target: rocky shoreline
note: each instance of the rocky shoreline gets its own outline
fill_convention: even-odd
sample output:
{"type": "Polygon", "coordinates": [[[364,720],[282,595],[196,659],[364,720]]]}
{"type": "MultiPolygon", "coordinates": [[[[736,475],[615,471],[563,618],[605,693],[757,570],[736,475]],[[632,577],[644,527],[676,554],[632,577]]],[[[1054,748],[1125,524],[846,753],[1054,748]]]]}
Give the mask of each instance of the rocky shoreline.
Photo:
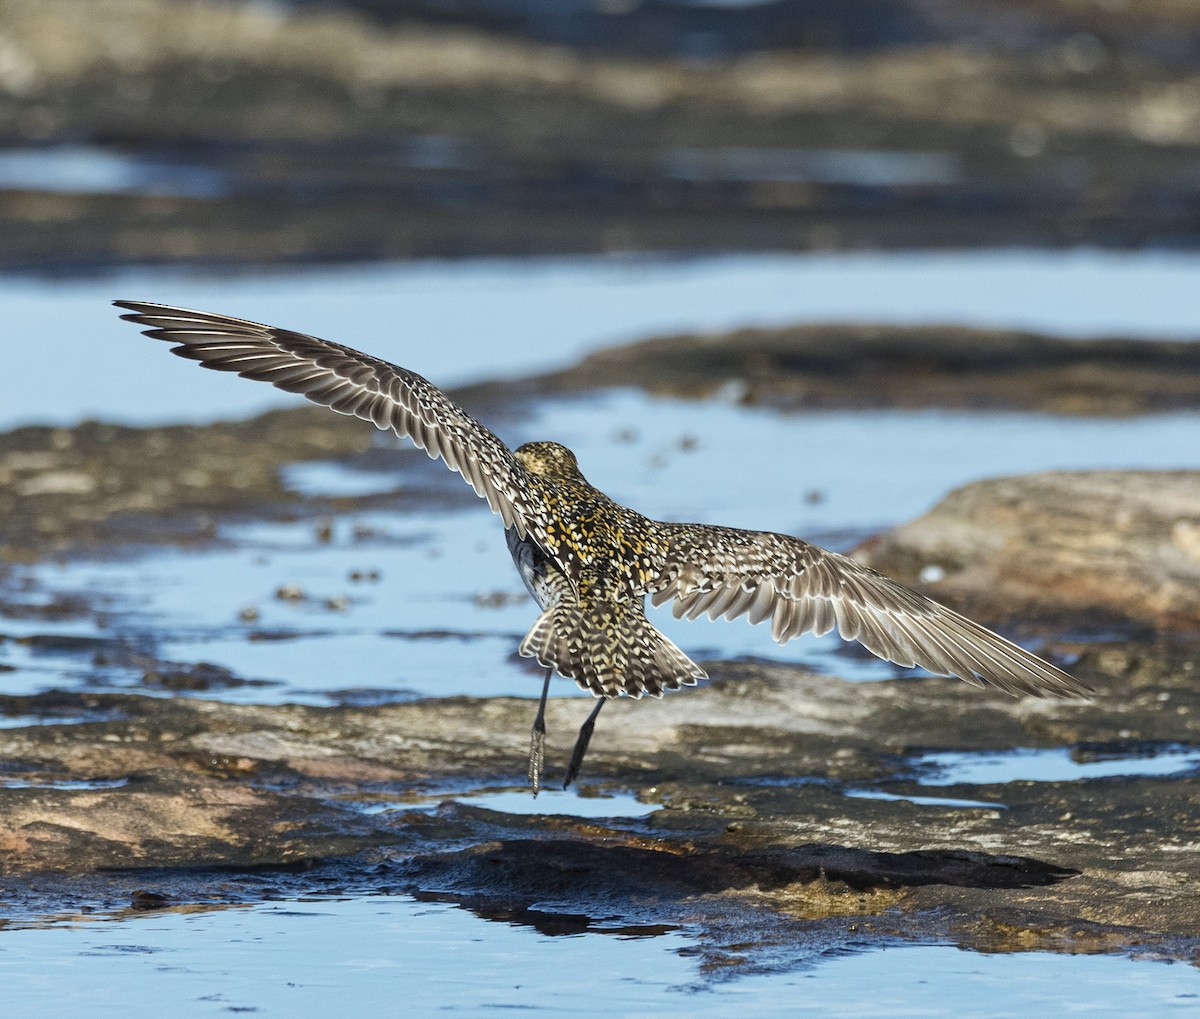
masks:
{"type": "MultiPolygon", "coordinates": [[[[62,909],[57,884],[98,909],[120,906],[122,881],[131,908],[253,899],[255,882],[310,890],[333,886],[440,896],[481,908],[623,916],[631,924],[674,922],[684,911],[719,948],[723,926],[741,916],[743,947],[752,963],[784,926],[802,924],[809,946],[831,947],[855,929],[866,939],[943,937],[960,946],[996,950],[1122,951],[1192,961],[1200,951],[1197,861],[1196,770],[1169,779],[1128,777],[936,787],[936,796],[995,803],[995,807],[917,804],[905,797],[928,795],[917,760],[931,748],[974,751],[1066,745],[1080,761],[1197,742],[1200,699],[1190,672],[1165,661],[1160,650],[1122,646],[1088,648],[1074,668],[1099,689],[1092,705],[1015,701],[938,678],[851,684],[786,667],[712,662],[713,685],[654,703],[618,702],[594,747],[584,791],[634,790],[648,816],[585,820],[561,814],[514,815],[437,799],[475,787],[520,785],[530,713],[529,700],[456,698],[364,709],[253,706],[129,695],[55,695],[54,709],[116,713],[116,720],[2,730],[0,744],[9,788],[0,800],[0,861],[10,902],[29,912],[62,909]],[[891,799],[846,797],[853,790],[880,791],[891,799]]],[[[567,699],[549,705],[550,761],[564,760],[581,705],[567,699]]],[[[41,698],[3,698],[5,712],[42,711],[41,698]]]]}
{"type": "MultiPolygon", "coordinates": [[[[461,388],[451,394],[471,412],[497,429],[528,414],[535,400],[584,397],[601,389],[632,386],[655,394],[690,399],[716,398],[792,412],[838,409],[923,409],[1029,411],[1064,415],[1119,416],[1200,408],[1200,348],[1188,342],[1121,339],[1077,340],[998,330],[832,325],[665,337],[604,350],[563,371],[461,388]]],[[[396,508],[470,503],[470,491],[405,444],[384,443],[367,425],[302,405],[250,419],[206,426],[128,427],[90,421],[75,428],[27,427],[0,434],[0,563],[82,552],[143,541],[194,544],[213,540],[215,518],[242,513],[310,517],[385,504],[396,508]],[[371,497],[305,499],[288,490],[279,477],[283,465],[306,460],[348,458],[365,465],[383,456],[396,467],[396,490],[371,497]]],[[[1186,519],[1175,537],[1191,548],[1186,519]]],[[[892,565],[913,580],[912,564],[892,565]]]]}
{"type": "Polygon", "coordinates": [[[1096,471],[1051,473],[978,482],[949,494],[930,513],[869,541],[854,554],[879,569],[908,582],[937,577],[931,591],[992,619],[1008,611],[1040,618],[1044,627],[1090,617],[1093,628],[1134,626],[1169,635],[1200,636],[1200,471],[1096,471]]]}
{"type": "MultiPolygon", "coordinates": [[[[1042,640],[1041,651],[1097,687],[1091,704],[1015,699],[935,677],[852,683],[787,666],[743,661],[706,662],[714,683],[655,703],[613,703],[589,757],[584,793],[633,792],[647,816],[598,819],[510,814],[441,799],[474,789],[521,787],[532,702],[515,698],[450,698],[366,707],[232,704],[160,691],[200,692],[243,681],[101,634],[78,643],[80,661],[131,662],[144,671],[146,693],[58,692],[0,699],[4,795],[0,799],[0,857],[10,918],[68,910],[181,908],[335,889],[428,895],[536,925],[618,915],[631,927],[693,922],[713,960],[763,967],[845,945],[934,938],[977,950],[1119,952],[1194,962],[1200,955],[1200,823],[1193,809],[1200,775],[1193,761],[1169,777],[1124,776],[928,786],[927,754],[1060,750],[1077,763],[1178,754],[1200,746],[1196,523],[1200,516],[1198,472],[1093,472],[997,479],[954,492],[929,515],[872,540],[859,554],[938,597],[1042,640]],[[1125,635],[1119,641],[1088,626],[1099,619],[1125,635]]],[[[320,519],[347,510],[459,505],[470,491],[411,451],[374,449],[368,426],[305,407],[208,427],[25,429],[0,435],[0,526],[10,571],[29,561],[220,541],[220,522],[242,519],[320,519]],[[395,491],[366,497],[305,499],[285,487],[279,469],[295,460],[385,457],[397,473],[395,491]]],[[[521,414],[533,401],[631,381],[684,396],[712,395],[677,352],[689,342],[721,385],[749,377],[756,401],[794,407],[879,404],[927,406],[988,379],[996,402],[1040,399],[1021,373],[1041,360],[1080,365],[1090,399],[1061,399],[1054,410],[1126,413],[1163,406],[1119,384],[1131,347],[990,334],[947,369],[954,334],[936,330],[908,361],[912,330],[797,330],[663,341],[600,355],[565,373],[470,389],[459,394],[485,420],[521,414]],[[807,383],[801,398],[775,363],[792,355],[807,383]],[[862,386],[864,370],[888,377],[910,364],[903,386],[862,386]],[[864,345],[878,351],[873,369],[864,369],[864,345]],[[1014,370],[986,371],[1003,354],[1014,370]]],[[[1149,344],[1136,350],[1145,371],[1172,377],[1171,407],[1195,406],[1186,345],[1149,344]]],[[[5,587],[5,613],[31,626],[95,612],[94,605],[44,602],[5,587]]],[[[548,760],[562,764],[584,709],[571,699],[550,702],[548,760]]],[[[28,633],[0,637],[22,647],[40,638],[28,633]]]]}
{"type": "Polygon", "coordinates": [[[0,2],[0,131],[9,144],[52,159],[54,147],[91,145],[124,186],[39,187],[37,174],[0,190],[0,268],[62,272],[149,262],[232,265],[569,252],[802,250],[1039,245],[1192,245],[1197,238],[1195,161],[1200,147],[1199,75],[1183,43],[1197,31],[1195,11],[1141,4],[1136,15],[1072,3],[1023,36],[1003,10],[980,10],[973,20],[838,52],[808,46],[703,57],[588,51],[497,31],[491,19],[461,12],[456,25],[414,9],[388,25],[358,11],[170,0],[0,2]],[[1152,42],[1179,39],[1164,55],[1152,42]]]}

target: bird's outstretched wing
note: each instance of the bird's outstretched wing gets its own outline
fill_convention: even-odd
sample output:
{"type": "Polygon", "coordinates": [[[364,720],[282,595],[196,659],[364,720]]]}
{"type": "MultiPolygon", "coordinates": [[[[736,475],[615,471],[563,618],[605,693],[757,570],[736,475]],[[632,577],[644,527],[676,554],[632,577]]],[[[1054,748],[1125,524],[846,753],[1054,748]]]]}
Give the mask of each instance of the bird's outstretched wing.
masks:
{"type": "Polygon", "coordinates": [[[992,685],[1008,693],[1044,696],[1083,696],[1092,691],[1085,684],[979,624],[849,558],[786,535],[689,524],[661,524],[670,546],[668,566],[651,596],[656,606],[672,599],[675,617],[734,618],[746,613],[752,624],[771,619],[772,635],[780,644],[809,631],[821,636],[836,628],[844,639],[857,641],[881,658],[906,667],[918,665],[934,673],[956,676],[975,686],[992,685]]]}
{"type": "Polygon", "coordinates": [[[524,535],[535,508],[529,503],[524,468],[505,444],[422,376],[345,346],[305,334],[222,315],[135,301],[114,301],[115,305],[131,312],[120,317],[146,327],[145,335],[177,344],[171,352],[209,368],[267,382],[343,414],[356,416],[410,439],[432,458],[439,458],[461,475],[504,521],[524,535]]]}

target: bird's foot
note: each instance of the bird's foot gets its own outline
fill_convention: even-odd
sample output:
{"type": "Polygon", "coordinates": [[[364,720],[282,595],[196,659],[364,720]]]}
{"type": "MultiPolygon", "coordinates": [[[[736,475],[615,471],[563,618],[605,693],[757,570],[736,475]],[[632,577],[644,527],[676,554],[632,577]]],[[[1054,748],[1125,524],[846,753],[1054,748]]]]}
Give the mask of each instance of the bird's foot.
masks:
{"type": "Polygon", "coordinates": [[[604,698],[600,699],[581,728],[571,757],[563,784],[564,789],[568,788],[577,777],[593,733],[596,719],[605,702],[604,698]]]}
{"type": "Polygon", "coordinates": [[[535,718],[532,726],[528,772],[528,779],[535,799],[540,789],[540,782],[544,761],[544,752],[546,728],[545,723],[545,711],[552,671],[547,669],[535,718]]]}
{"type": "Polygon", "coordinates": [[[532,794],[536,798],[540,790],[540,781],[544,763],[545,729],[544,722],[540,715],[532,727],[528,771],[528,780],[532,790],[532,794]]]}

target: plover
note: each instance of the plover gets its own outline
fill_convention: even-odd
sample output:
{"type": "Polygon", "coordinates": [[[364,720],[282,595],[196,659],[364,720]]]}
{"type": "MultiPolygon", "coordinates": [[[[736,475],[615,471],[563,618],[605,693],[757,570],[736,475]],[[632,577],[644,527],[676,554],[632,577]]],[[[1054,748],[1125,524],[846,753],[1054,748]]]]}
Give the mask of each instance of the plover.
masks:
{"type": "Polygon", "coordinates": [[[1091,692],[1086,684],[964,616],[847,557],[785,534],[652,520],[610,499],[587,482],[570,450],[555,442],[530,442],[513,451],[424,377],[348,347],[301,333],[221,315],[141,302],[115,301],[148,336],[176,344],[171,352],[207,367],[266,382],[403,436],[463,476],[503,521],[513,562],[541,611],[518,650],[548,668],[531,734],[528,777],[536,796],[543,771],[546,697],[553,672],[574,680],[599,699],[579,732],[563,787],[578,775],[599,711],[607,699],[661,694],[706,679],[706,673],[645,616],[646,595],[657,606],[671,601],[675,617],[748,618],[751,623],[770,622],[772,637],[782,644],[802,634],[837,632],[886,660],[1021,695],[1077,697],[1091,692]]]}

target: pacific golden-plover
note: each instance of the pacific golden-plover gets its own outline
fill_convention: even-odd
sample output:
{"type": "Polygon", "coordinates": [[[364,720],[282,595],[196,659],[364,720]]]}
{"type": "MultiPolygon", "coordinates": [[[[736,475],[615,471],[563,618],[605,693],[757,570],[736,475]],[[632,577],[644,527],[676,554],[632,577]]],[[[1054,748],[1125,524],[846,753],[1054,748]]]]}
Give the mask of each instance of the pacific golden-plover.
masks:
{"type": "Polygon", "coordinates": [[[117,301],[127,320],[146,327],[146,335],[176,344],[172,352],[206,367],[268,382],[343,414],[354,415],[405,437],[461,475],[502,519],[514,564],[542,611],[518,649],[547,668],[531,738],[528,779],[537,795],[543,766],[545,701],[553,672],[572,679],[599,699],[579,733],[563,785],[569,785],[580,769],[597,716],[606,699],[660,695],[706,678],[706,673],[649,622],[643,609],[647,594],[656,606],[671,601],[675,617],[747,617],[752,624],[770,620],[772,637],[781,644],[808,631],[820,636],[834,629],[892,663],[958,677],[975,686],[991,685],[1013,695],[1079,697],[1091,692],[1084,683],[971,620],[849,558],[784,534],[652,520],[611,500],[586,481],[571,450],[555,442],[530,442],[513,451],[422,376],[339,344],[292,331],[225,316],[142,302],[117,301]]]}

